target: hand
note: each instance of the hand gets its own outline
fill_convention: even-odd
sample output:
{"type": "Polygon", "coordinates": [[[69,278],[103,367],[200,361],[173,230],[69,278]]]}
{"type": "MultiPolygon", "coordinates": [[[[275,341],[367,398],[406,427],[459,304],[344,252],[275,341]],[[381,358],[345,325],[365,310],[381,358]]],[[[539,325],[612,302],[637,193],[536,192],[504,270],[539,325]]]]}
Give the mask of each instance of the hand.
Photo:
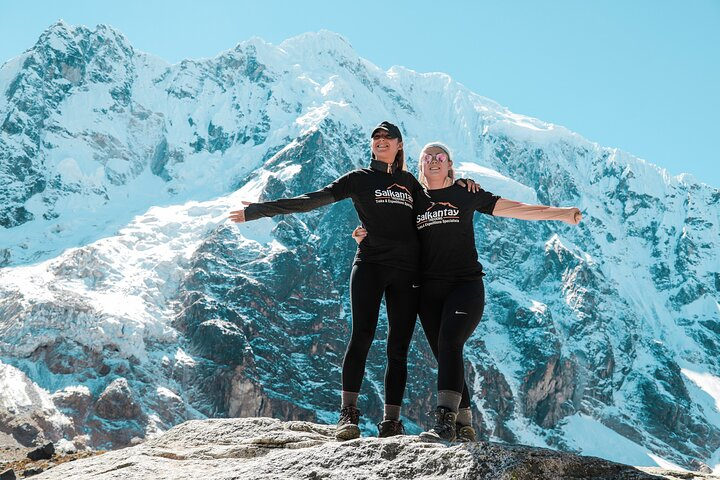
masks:
{"type": "Polygon", "coordinates": [[[460,186],[463,187],[467,187],[468,192],[475,193],[476,193],[481,189],[480,185],[473,180],[469,178],[465,179],[459,179],[455,182],[460,186]]]}
{"type": "MultiPolygon", "coordinates": [[[[241,223],[246,222],[244,209],[239,210],[231,211],[230,214],[229,219],[234,222],[237,223],[241,223]]],[[[245,206],[251,205],[253,203],[251,202],[242,201],[241,203],[245,206]]]]}
{"type": "Polygon", "coordinates": [[[362,242],[367,235],[367,230],[362,227],[363,226],[359,226],[353,231],[352,236],[352,238],[359,244],[362,242]]]}
{"type": "Polygon", "coordinates": [[[563,221],[571,225],[578,225],[582,218],[582,212],[577,208],[572,208],[568,208],[568,213],[566,217],[563,221]]]}

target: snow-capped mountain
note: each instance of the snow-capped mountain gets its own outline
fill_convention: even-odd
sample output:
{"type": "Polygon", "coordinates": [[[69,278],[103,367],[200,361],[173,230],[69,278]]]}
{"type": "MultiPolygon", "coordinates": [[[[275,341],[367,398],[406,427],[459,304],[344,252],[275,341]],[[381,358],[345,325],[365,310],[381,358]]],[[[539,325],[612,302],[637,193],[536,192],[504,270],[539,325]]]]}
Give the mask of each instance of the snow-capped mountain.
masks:
{"type": "MultiPolygon", "coordinates": [[[[452,147],[460,174],[474,178],[488,190],[514,200],[582,208],[585,216],[579,227],[476,216],[476,236],[488,294],[484,318],[465,350],[478,427],[488,438],[575,451],[637,465],[720,465],[720,191],[685,175],[676,176],[624,152],[597,145],[564,128],[511,112],[439,73],[422,74],[396,66],[386,72],[358,56],[344,39],[328,31],[297,36],[275,46],[255,38],[213,58],[171,64],[134,49],[120,33],[104,25],[92,30],[59,22],[44,32],[34,47],[0,67],[0,428],[22,442],[38,434],[103,447],[124,446],[190,418],[261,415],[329,422],[337,420],[341,360],[349,333],[348,278],[355,245],[349,235],[358,218],[348,201],[305,214],[257,221],[237,227],[225,219],[243,200],[272,199],[311,191],[368,162],[370,129],[385,118],[401,125],[412,171],[422,144],[439,139],[452,147]]],[[[435,363],[418,327],[412,350],[404,416],[411,432],[421,430],[434,403],[435,363]]],[[[381,418],[384,344],[378,340],[372,350],[361,397],[366,431],[381,418]]]]}

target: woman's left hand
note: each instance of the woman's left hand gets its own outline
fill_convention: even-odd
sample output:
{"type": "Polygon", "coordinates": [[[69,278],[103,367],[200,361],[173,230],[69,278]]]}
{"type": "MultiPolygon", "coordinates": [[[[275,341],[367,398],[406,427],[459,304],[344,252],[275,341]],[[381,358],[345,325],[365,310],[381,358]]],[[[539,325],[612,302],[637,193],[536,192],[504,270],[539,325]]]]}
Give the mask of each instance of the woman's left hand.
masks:
{"type": "Polygon", "coordinates": [[[582,212],[577,208],[573,207],[568,209],[568,213],[566,217],[563,221],[571,225],[578,225],[582,218],[582,212]]]}

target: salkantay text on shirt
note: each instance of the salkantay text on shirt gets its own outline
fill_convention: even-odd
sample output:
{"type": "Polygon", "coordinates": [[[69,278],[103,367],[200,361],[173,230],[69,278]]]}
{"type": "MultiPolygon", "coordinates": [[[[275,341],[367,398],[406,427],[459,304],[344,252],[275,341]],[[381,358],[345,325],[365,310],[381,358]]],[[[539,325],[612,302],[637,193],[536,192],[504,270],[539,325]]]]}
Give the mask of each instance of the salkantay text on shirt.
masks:
{"type": "MultiPolygon", "coordinates": [[[[459,222],[459,218],[460,210],[456,208],[445,208],[441,210],[429,210],[420,215],[417,215],[416,225],[419,230],[425,227],[439,223],[455,222],[459,222]]],[[[437,204],[433,203],[432,208],[437,204]]]]}
{"type": "Polygon", "coordinates": [[[413,200],[412,196],[407,188],[401,185],[395,183],[384,189],[375,189],[375,197],[376,203],[394,203],[404,205],[412,208],[413,204],[413,200]],[[403,191],[392,190],[394,187],[403,191]]]}

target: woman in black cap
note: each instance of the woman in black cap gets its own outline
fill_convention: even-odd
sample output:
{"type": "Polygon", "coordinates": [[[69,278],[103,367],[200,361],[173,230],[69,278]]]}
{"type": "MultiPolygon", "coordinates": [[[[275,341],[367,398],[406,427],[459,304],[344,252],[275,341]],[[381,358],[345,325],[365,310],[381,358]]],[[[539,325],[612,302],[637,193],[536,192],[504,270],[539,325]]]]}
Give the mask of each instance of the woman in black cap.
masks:
{"type": "Polygon", "coordinates": [[[369,233],[375,233],[372,239],[359,245],[350,277],[350,286],[352,317],[352,332],[343,361],[342,374],[342,405],[335,438],[346,440],[360,437],[357,401],[365,369],[366,358],[375,333],[381,300],[385,296],[388,318],[387,356],[388,362],[385,377],[385,404],[384,419],[378,426],[380,437],[404,434],[404,429],[400,419],[400,410],[407,377],[407,353],[414,329],[417,310],[418,293],[419,247],[413,212],[413,196],[423,192],[422,186],[406,169],[401,132],[396,125],[386,121],[381,123],[371,132],[371,166],[350,172],[320,190],[293,198],[261,203],[245,203],[246,209],[231,212],[230,219],[235,222],[243,222],[283,214],[309,211],[350,197],[361,221],[369,233]]]}
{"type": "MultiPolygon", "coordinates": [[[[419,306],[420,320],[429,343],[438,362],[437,407],[434,413],[435,425],[420,437],[453,441],[473,441],[477,438],[472,425],[469,393],[464,378],[463,353],[464,345],[479,323],[484,309],[484,291],[482,266],[478,261],[473,228],[474,211],[490,215],[529,220],[558,220],[574,225],[580,221],[582,213],[576,208],[561,208],[525,204],[501,198],[481,189],[473,194],[454,185],[454,171],[449,149],[441,143],[435,142],[425,145],[419,157],[419,180],[427,189],[428,195],[417,195],[414,202],[415,219],[421,246],[421,282],[419,306]]],[[[360,246],[372,238],[373,233],[359,227],[352,234],[360,246]]]]}

